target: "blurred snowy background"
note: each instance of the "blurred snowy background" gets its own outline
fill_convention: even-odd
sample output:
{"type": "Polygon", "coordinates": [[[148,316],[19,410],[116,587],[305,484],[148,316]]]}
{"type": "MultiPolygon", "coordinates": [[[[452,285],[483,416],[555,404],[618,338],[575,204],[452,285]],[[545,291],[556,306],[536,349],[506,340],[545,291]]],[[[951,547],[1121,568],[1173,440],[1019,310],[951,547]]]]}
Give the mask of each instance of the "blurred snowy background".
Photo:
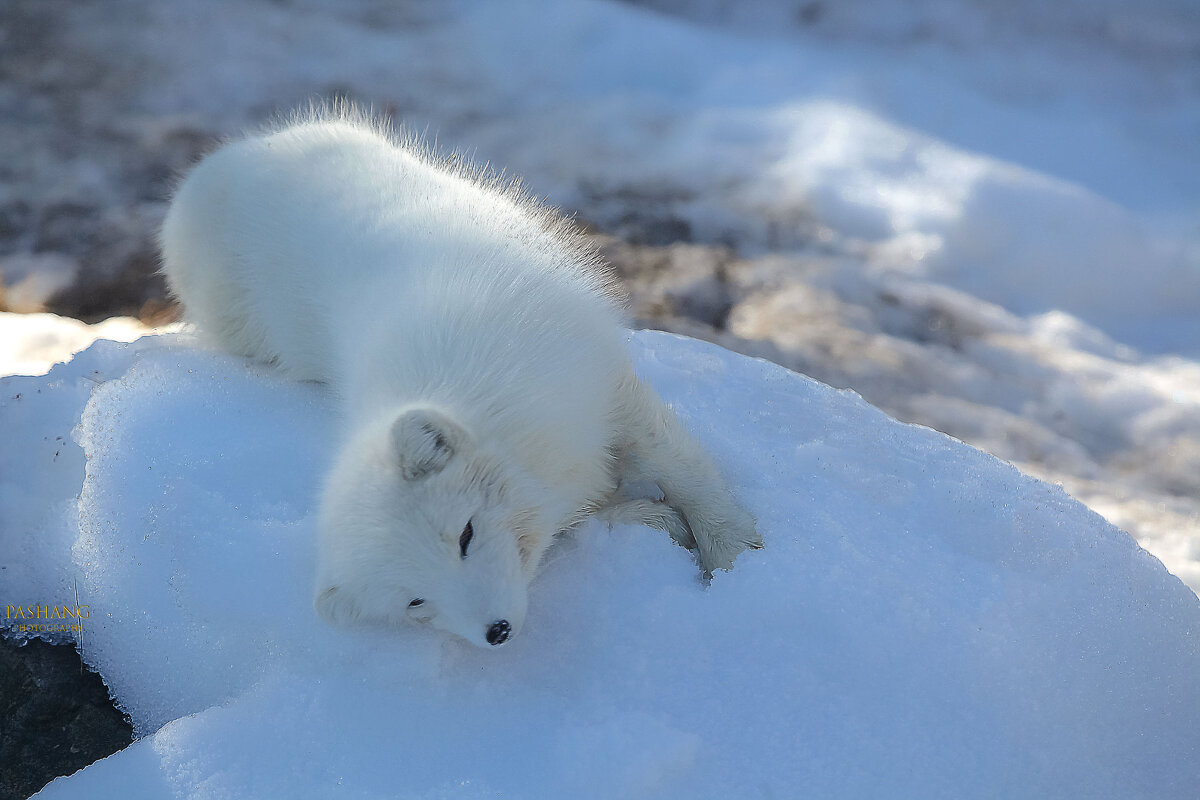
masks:
{"type": "Polygon", "coordinates": [[[155,236],[172,178],[219,139],[310,101],[341,96],[367,105],[449,149],[522,176],[529,189],[572,213],[596,236],[627,285],[637,323],[709,339],[858,392],[893,416],[942,430],[1054,482],[1130,533],[1195,590],[1200,587],[1200,7],[1192,0],[1086,0],[987,2],[983,0],[696,0],[513,2],[153,0],[5,0],[0,15],[0,312],[51,312],[91,323],[117,315],[137,317],[95,329],[44,315],[0,313],[0,373],[37,373],[97,336],[128,339],[173,317],[156,270],[155,236]]]}

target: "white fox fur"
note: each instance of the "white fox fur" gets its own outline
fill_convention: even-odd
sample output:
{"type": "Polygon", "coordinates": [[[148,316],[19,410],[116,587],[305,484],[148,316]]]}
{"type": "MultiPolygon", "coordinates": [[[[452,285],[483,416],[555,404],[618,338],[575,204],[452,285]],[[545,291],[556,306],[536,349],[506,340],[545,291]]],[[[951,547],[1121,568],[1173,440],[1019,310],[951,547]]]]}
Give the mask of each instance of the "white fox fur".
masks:
{"type": "Polygon", "coordinates": [[[510,188],[430,154],[351,110],[315,113],[271,131],[228,144],[203,160],[178,188],[162,230],[163,269],[188,318],[225,350],[273,363],[295,378],[324,382],[337,395],[345,436],[320,502],[316,607],[330,621],[422,619],[481,645],[501,643],[519,630],[526,614],[527,587],[553,537],[592,513],[655,525],[698,552],[703,570],[728,569],[741,549],[760,546],[752,518],[735,504],[712,462],[653,392],[636,377],[626,347],[622,318],[600,263],[569,223],[510,188]],[[649,480],[659,484],[665,502],[623,497],[619,487],[649,480]]]}

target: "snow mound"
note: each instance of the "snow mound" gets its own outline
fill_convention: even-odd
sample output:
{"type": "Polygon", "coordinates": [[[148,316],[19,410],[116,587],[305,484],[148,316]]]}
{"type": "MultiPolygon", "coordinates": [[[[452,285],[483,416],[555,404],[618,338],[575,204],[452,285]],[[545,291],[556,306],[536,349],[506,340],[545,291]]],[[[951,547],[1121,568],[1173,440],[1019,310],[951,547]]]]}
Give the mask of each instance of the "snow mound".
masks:
{"type": "MultiPolygon", "coordinates": [[[[75,529],[53,513],[38,528],[32,510],[21,546],[29,553],[27,590],[47,596],[77,578],[81,602],[92,604],[83,647],[143,736],[129,748],[43,790],[39,797],[454,797],[1036,797],[1183,797],[1196,791],[1200,735],[1200,600],[1128,537],[1056,489],[934,431],[897,423],[863,401],[762,361],[666,334],[639,332],[630,341],[638,368],[706,444],[760,524],[766,545],[703,587],[690,554],[650,529],[589,524],[559,541],[531,590],[531,612],[521,636],[492,652],[419,628],[337,630],[319,623],[311,607],[315,493],[329,453],[331,406],[320,388],[284,382],[265,367],[177,344],[177,336],[138,346],[98,345],[39,381],[45,391],[17,410],[5,380],[0,429],[18,443],[54,432],[83,399],[79,378],[102,358],[129,368],[93,391],[75,435],[81,447],[68,455],[83,486],[75,529]]],[[[0,489],[43,503],[68,486],[4,455],[0,489]]]]}

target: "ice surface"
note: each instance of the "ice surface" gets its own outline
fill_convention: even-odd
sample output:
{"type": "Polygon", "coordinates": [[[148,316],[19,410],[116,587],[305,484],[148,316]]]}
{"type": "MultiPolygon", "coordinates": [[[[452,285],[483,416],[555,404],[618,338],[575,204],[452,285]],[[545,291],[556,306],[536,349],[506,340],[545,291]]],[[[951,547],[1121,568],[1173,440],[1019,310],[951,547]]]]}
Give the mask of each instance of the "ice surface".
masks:
{"type": "Polygon", "coordinates": [[[630,342],[638,367],[712,452],[760,523],[767,549],[747,554],[705,589],[689,554],[653,530],[590,523],[560,541],[532,588],[530,617],[520,637],[492,652],[418,628],[336,630],[317,621],[311,606],[314,493],[330,452],[330,403],[319,387],[285,383],[268,369],[163,337],[123,346],[101,342],[44,378],[5,378],[0,427],[24,452],[2,451],[4,491],[31,498],[18,527],[5,526],[5,555],[24,549],[19,591],[53,597],[72,576],[92,609],[84,648],[144,737],[128,749],[45,788],[40,797],[578,797],[996,796],[1183,797],[1195,792],[1200,745],[1200,600],[1128,537],[1056,489],[932,430],[897,423],[860,400],[764,362],[666,334],[636,333],[630,342]],[[56,475],[26,466],[45,435],[71,426],[86,400],[67,469],[56,475]],[[82,484],[75,519],[62,515],[82,484]],[[108,379],[92,391],[92,369],[108,379]]]}

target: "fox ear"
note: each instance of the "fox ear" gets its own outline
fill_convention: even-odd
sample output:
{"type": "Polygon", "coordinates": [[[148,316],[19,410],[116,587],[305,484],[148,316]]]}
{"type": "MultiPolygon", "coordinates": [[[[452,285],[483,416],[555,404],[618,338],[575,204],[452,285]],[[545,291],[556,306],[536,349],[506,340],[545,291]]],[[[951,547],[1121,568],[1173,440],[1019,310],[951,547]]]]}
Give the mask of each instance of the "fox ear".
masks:
{"type": "Polygon", "coordinates": [[[404,479],[411,482],[441,471],[454,455],[465,444],[466,434],[462,429],[443,414],[429,409],[414,409],[401,414],[392,426],[391,435],[404,479]]]}

